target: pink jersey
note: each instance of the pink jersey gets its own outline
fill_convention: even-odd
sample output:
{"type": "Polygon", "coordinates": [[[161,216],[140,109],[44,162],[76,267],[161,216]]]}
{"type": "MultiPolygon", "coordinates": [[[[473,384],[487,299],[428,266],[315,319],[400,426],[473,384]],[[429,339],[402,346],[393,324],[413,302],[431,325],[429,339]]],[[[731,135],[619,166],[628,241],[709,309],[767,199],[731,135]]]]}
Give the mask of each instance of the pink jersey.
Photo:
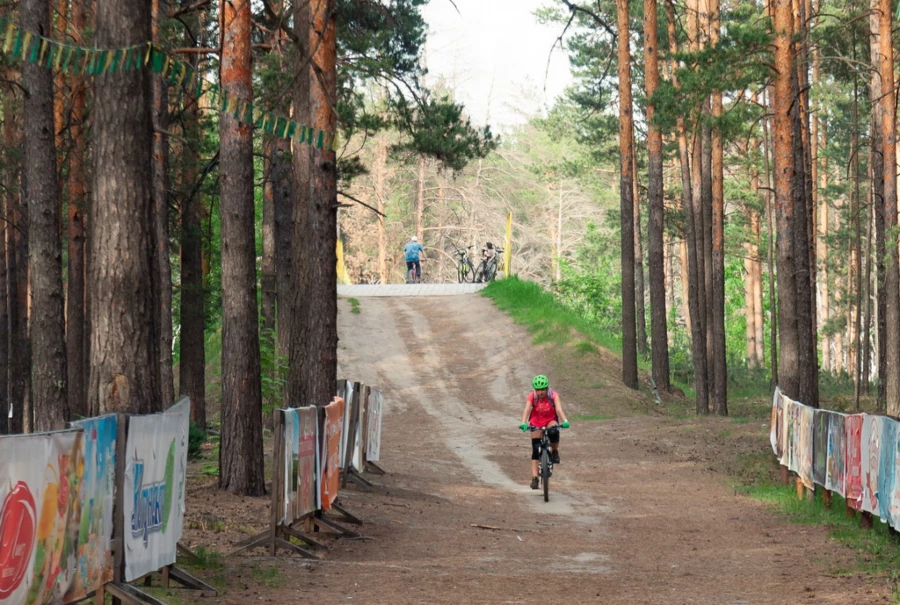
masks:
{"type": "Polygon", "coordinates": [[[529,421],[531,425],[540,428],[545,427],[558,420],[556,411],[555,402],[558,396],[554,391],[548,389],[548,393],[546,397],[537,397],[535,390],[530,393],[527,400],[532,406],[531,414],[529,421]]]}

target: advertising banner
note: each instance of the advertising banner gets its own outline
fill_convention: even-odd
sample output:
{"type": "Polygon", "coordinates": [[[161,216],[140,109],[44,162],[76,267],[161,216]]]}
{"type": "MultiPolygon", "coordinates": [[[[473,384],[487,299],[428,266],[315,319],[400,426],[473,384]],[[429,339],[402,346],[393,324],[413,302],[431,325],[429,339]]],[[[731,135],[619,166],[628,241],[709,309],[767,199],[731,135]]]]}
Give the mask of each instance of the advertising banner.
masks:
{"type": "Polygon", "coordinates": [[[828,412],[828,426],[827,463],[825,488],[843,496],[845,487],[845,415],[833,412],[828,412]]]}
{"type": "Polygon", "coordinates": [[[332,403],[325,407],[324,437],[322,441],[322,454],[323,458],[321,482],[321,508],[329,511],[338,493],[340,472],[342,431],[344,419],[344,401],[336,397],[332,403]]]}
{"type": "Polygon", "coordinates": [[[284,447],[283,451],[284,457],[282,461],[284,466],[282,504],[283,508],[282,512],[281,523],[286,524],[292,523],[295,519],[294,514],[297,484],[297,465],[298,443],[299,420],[296,409],[282,409],[284,447]]]}
{"type": "Polygon", "coordinates": [[[813,467],[813,433],[814,415],[815,409],[805,405],[796,405],[800,412],[800,469],[799,474],[803,485],[809,489],[814,489],[813,477],[812,473],[813,467]]]}
{"type": "Polygon", "coordinates": [[[891,418],[883,417],[881,424],[881,441],[877,489],[878,499],[878,508],[877,513],[880,518],[886,522],[891,521],[891,499],[893,494],[897,444],[897,422],[891,418]]]}
{"type": "Polygon", "coordinates": [[[82,448],[83,472],[77,472],[81,477],[72,517],[78,526],[73,554],[77,568],[70,586],[64,597],[64,602],[69,603],[83,599],[103,585],[113,580],[113,557],[112,552],[113,520],[116,480],[116,448],[118,423],[116,414],[112,414],[70,423],[75,427],[83,430],[82,448]]]}
{"type": "Polygon", "coordinates": [[[164,413],[130,417],[128,428],[123,501],[125,525],[125,580],[131,581],[175,562],[177,542],[182,536],[190,406],[188,399],[184,399],[164,413]]]}
{"type": "Polygon", "coordinates": [[[74,510],[86,464],[82,444],[83,430],[72,430],[23,436],[0,437],[0,521],[0,602],[4,605],[39,605],[62,602],[75,583],[77,557],[75,549],[82,517],[74,510]]]}
{"type": "Polygon", "coordinates": [[[783,406],[780,388],[776,387],[773,398],[770,422],[770,441],[773,452],[777,459],[781,460],[782,455],[781,442],[782,444],[783,421],[783,406]]]}
{"type": "Polygon", "coordinates": [[[828,440],[828,434],[829,412],[823,410],[815,409],[813,412],[814,419],[813,424],[813,461],[812,472],[813,480],[816,484],[825,486],[827,470],[828,440]]]}
{"type": "Polygon", "coordinates": [[[366,459],[370,461],[376,462],[380,460],[380,444],[382,423],[383,405],[383,395],[381,391],[375,388],[371,388],[368,402],[366,408],[366,429],[367,433],[366,440],[366,459]]]}
{"type": "Polygon", "coordinates": [[[880,458],[880,452],[882,421],[881,417],[864,414],[861,441],[861,466],[863,481],[863,494],[862,511],[878,514],[878,477],[880,458]]]}
{"type": "Polygon", "coordinates": [[[863,490],[862,445],[863,414],[846,415],[844,420],[845,428],[845,489],[843,493],[848,505],[857,510],[862,510],[863,490]]]}
{"type": "Polygon", "coordinates": [[[350,412],[355,390],[355,384],[347,380],[345,389],[344,408],[342,419],[343,426],[342,429],[342,435],[340,443],[340,459],[342,465],[346,459],[346,452],[349,439],[351,415],[350,412]]]}
{"type": "Polygon", "coordinates": [[[321,498],[321,491],[319,487],[319,457],[317,445],[319,441],[319,409],[313,406],[309,406],[296,410],[299,422],[297,436],[298,447],[296,483],[297,497],[295,512],[295,518],[300,518],[319,509],[321,498]]]}

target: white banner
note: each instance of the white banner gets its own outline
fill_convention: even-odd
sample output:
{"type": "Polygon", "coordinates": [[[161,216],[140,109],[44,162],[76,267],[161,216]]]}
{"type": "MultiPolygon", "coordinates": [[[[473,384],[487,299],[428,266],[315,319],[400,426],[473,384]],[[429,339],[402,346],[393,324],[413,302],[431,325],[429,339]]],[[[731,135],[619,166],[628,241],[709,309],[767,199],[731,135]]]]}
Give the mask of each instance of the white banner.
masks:
{"type": "Polygon", "coordinates": [[[84,470],[81,429],[51,433],[0,438],[0,522],[0,603],[7,605],[61,603],[74,583],[77,561],[76,547],[81,519],[76,512],[80,481],[84,470]]]}
{"type": "Polygon", "coordinates": [[[298,415],[296,409],[284,409],[283,414],[283,420],[284,458],[282,462],[284,467],[284,475],[282,501],[283,507],[281,519],[281,524],[291,524],[294,519],[294,508],[297,495],[297,486],[296,475],[297,469],[298,427],[298,415]]]}
{"type": "Polygon", "coordinates": [[[343,408],[342,427],[342,435],[340,445],[340,464],[342,468],[346,460],[346,452],[349,439],[351,414],[354,391],[354,382],[347,381],[346,383],[344,400],[345,404],[343,408]]]}
{"type": "Polygon", "coordinates": [[[163,414],[130,417],[128,429],[123,501],[125,528],[125,580],[131,581],[175,562],[178,539],[182,537],[190,409],[189,400],[185,398],[163,414]]]}
{"type": "Polygon", "coordinates": [[[366,459],[375,462],[379,461],[380,457],[380,444],[382,424],[383,406],[383,395],[381,391],[373,387],[370,391],[369,400],[366,406],[366,415],[367,419],[366,424],[367,435],[366,440],[366,459]]]}

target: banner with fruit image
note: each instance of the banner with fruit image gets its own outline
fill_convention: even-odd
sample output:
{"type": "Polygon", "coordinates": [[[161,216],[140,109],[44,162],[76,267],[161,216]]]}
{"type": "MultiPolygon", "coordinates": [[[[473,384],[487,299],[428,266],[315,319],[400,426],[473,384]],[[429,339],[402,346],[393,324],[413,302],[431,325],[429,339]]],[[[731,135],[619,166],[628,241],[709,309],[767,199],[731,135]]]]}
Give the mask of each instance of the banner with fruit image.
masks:
{"type": "Polygon", "coordinates": [[[144,416],[132,416],[129,421],[126,445],[125,477],[122,497],[125,526],[125,580],[131,581],[175,562],[178,539],[182,536],[190,408],[188,399],[184,399],[164,413],[144,416]]]}
{"type": "Polygon", "coordinates": [[[82,450],[83,470],[79,469],[75,475],[81,478],[74,503],[73,518],[77,525],[72,536],[75,546],[71,554],[76,571],[64,599],[67,604],[83,599],[103,585],[113,580],[113,556],[112,551],[113,519],[116,479],[116,460],[117,416],[113,414],[74,422],[72,426],[84,430],[82,450]]]}
{"type": "Polygon", "coordinates": [[[81,429],[33,435],[0,437],[0,521],[0,605],[39,605],[63,602],[77,575],[75,548],[81,519],[74,511],[84,467],[81,429]]]}

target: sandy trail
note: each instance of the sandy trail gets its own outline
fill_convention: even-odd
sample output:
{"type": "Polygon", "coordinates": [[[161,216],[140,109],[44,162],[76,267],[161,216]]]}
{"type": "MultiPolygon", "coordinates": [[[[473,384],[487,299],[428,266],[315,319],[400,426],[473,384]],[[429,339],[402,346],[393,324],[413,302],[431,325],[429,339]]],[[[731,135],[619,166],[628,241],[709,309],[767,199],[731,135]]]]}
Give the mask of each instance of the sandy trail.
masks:
{"type": "MultiPolygon", "coordinates": [[[[575,422],[562,439],[562,465],[555,468],[549,504],[528,487],[530,442],[516,429],[532,375],[547,371],[549,351],[532,344],[530,335],[481,296],[363,299],[359,315],[340,303],[341,374],[385,389],[382,464],[390,474],[372,479],[379,485],[370,491],[348,490],[342,497],[346,506],[365,520],[366,540],[341,542],[321,564],[283,558],[293,571],[272,602],[355,603],[534,603],[551,602],[749,604],[774,603],[885,603],[890,592],[883,583],[830,572],[845,567],[852,553],[827,539],[825,529],[792,525],[757,502],[735,494],[721,477],[689,457],[672,455],[666,444],[674,429],[671,419],[635,414],[621,387],[604,390],[604,405],[621,413],[613,420],[575,422]]],[[[584,411],[586,403],[566,399],[565,387],[557,382],[570,417],[584,411]]]]}

